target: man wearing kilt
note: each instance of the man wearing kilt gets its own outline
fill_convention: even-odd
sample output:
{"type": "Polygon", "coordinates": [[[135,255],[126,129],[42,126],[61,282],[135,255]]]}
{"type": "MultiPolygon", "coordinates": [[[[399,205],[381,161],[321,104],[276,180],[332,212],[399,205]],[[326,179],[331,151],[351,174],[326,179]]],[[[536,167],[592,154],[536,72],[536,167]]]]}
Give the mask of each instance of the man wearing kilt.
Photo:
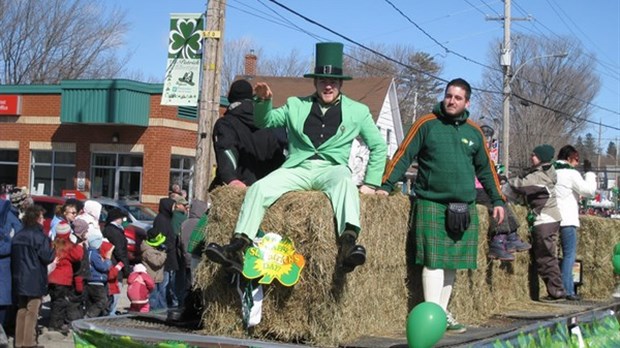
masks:
{"type": "Polygon", "coordinates": [[[410,128],[406,137],[387,166],[378,194],[388,195],[415,159],[419,168],[414,186],[415,200],[412,210],[412,231],[415,236],[415,264],[423,265],[422,280],[425,301],[437,303],[446,311],[448,318],[447,332],[458,333],[466,332],[466,328],[455,320],[447,309],[457,269],[476,269],[478,238],[478,219],[475,201],[476,197],[475,178],[477,177],[492,200],[493,206],[493,217],[499,223],[503,222],[505,197],[501,194],[500,185],[487,149],[484,135],[479,126],[469,119],[471,88],[467,81],[459,78],[449,82],[446,88],[443,101],[437,104],[431,113],[419,118],[410,128]]]}

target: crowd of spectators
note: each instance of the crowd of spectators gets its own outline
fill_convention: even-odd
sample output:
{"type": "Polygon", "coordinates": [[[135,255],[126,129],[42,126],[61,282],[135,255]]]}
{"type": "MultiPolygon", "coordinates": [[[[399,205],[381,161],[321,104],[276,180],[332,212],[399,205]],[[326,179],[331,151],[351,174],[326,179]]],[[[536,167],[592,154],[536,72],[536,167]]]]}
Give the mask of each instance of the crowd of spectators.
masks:
{"type": "Polygon", "coordinates": [[[191,284],[190,257],[185,255],[187,237],[182,236],[182,224],[187,219],[188,203],[182,192],[171,192],[170,197],[162,198],[156,226],[147,231],[147,239],[142,242],[141,263],[130,264],[127,252],[127,240],[123,232],[127,219],[125,212],[117,208],[108,211],[105,223],[102,227],[99,221],[102,205],[94,200],[81,201],[69,198],[56,212],[49,233],[44,232],[44,210],[41,206],[34,204],[25,188],[16,188],[0,201],[0,345],[13,335],[14,347],[39,347],[38,342],[40,311],[43,301],[49,296],[50,314],[46,329],[68,335],[71,329],[71,322],[78,319],[122,314],[124,309],[118,306],[123,287],[127,286],[127,295],[131,305],[128,311],[145,312],[154,309],[166,309],[182,306],[191,284]]]}

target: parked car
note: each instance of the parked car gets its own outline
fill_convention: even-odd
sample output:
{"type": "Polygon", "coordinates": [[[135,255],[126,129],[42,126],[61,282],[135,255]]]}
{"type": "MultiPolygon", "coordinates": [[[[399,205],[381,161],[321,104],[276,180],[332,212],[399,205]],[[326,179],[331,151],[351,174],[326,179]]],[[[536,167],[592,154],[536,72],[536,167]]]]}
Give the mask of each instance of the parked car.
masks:
{"type": "Polygon", "coordinates": [[[100,223],[103,229],[109,211],[114,208],[119,208],[128,215],[128,223],[123,230],[128,243],[128,253],[130,263],[134,264],[140,262],[140,245],[146,237],[146,233],[152,226],[157,213],[148,207],[138,201],[132,200],[116,200],[105,197],[101,197],[92,199],[102,204],[102,209],[100,217],[100,223]]]}

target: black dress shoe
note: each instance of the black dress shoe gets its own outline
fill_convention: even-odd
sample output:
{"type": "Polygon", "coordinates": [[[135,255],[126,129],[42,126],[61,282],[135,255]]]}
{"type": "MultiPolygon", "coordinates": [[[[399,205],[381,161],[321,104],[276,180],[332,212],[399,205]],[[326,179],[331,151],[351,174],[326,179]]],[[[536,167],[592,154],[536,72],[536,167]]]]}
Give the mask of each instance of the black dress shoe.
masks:
{"type": "Polygon", "coordinates": [[[216,243],[210,243],[205,249],[205,254],[210,261],[220,264],[227,269],[231,269],[238,272],[242,272],[243,267],[241,263],[231,258],[226,251],[224,247],[216,243]]]}
{"type": "Polygon", "coordinates": [[[343,261],[343,265],[353,266],[353,268],[364,264],[366,260],[366,252],[365,248],[361,245],[354,245],[345,256],[343,261]]]}
{"type": "Polygon", "coordinates": [[[581,301],[582,299],[579,295],[575,294],[574,295],[570,295],[566,296],[566,300],[573,301],[581,301]]]}
{"type": "Polygon", "coordinates": [[[339,241],[340,246],[339,247],[338,263],[342,270],[346,273],[352,272],[356,267],[364,264],[366,260],[366,251],[363,246],[355,244],[357,235],[351,231],[345,231],[339,241]]]}
{"type": "Polygon", "coordinates": [[[241,273],[243,269],[243,254],[251,242],[246,236],[240,234],[236,234],[229,244],[222,246],[216,243],[210,243],[205,249],[205,253],[208,259],[214,262],[222,265],[227,268],[241,273]]]}

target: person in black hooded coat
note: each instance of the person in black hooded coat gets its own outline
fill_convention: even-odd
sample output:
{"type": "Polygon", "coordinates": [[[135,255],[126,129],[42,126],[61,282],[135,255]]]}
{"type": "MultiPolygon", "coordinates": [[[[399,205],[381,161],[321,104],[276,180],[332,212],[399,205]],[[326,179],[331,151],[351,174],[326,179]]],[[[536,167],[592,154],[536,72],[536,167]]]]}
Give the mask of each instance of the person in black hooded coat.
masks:
{"type": "Polygon", "coordinates": [[[261,129],[255,126],[253,113],[254,109],[253,100],[253,90],[251,84],[245,80],[237,80],[231,86],[228,96],[230,104],[224,115],[216,121],[213,131],[213,141],[217,164],[216,176],[208,190],[224,185],[243,187],[249,186],[255,182],[281,166],[285,159],[284,150],[287,146],[287,136],[284,128],[261,129]]]}
{"type": "MultiPolygon", "coordinates": [[[[164,279],[161,287],[164,291],[168,288],[168,284],[173,277],[175,272],[179,269],[178,259],[176,253],[177,241],[177,237],[172,226],[172,215],[175,203],[175,200],[170,198],[162,198],[159,202],[159,208],[158,213],[154,220],[152,229],[157,232],[157,234],[161,233],[166,239],[164,244],[165,246],[167,256],[164,265],[164,279]]],[[[151,304],[151,309],[167,308],[167,303],[162,303],[160,304],[151,304]]],[[[165,298],[165,293],[162,297],[165,298]]]]}

